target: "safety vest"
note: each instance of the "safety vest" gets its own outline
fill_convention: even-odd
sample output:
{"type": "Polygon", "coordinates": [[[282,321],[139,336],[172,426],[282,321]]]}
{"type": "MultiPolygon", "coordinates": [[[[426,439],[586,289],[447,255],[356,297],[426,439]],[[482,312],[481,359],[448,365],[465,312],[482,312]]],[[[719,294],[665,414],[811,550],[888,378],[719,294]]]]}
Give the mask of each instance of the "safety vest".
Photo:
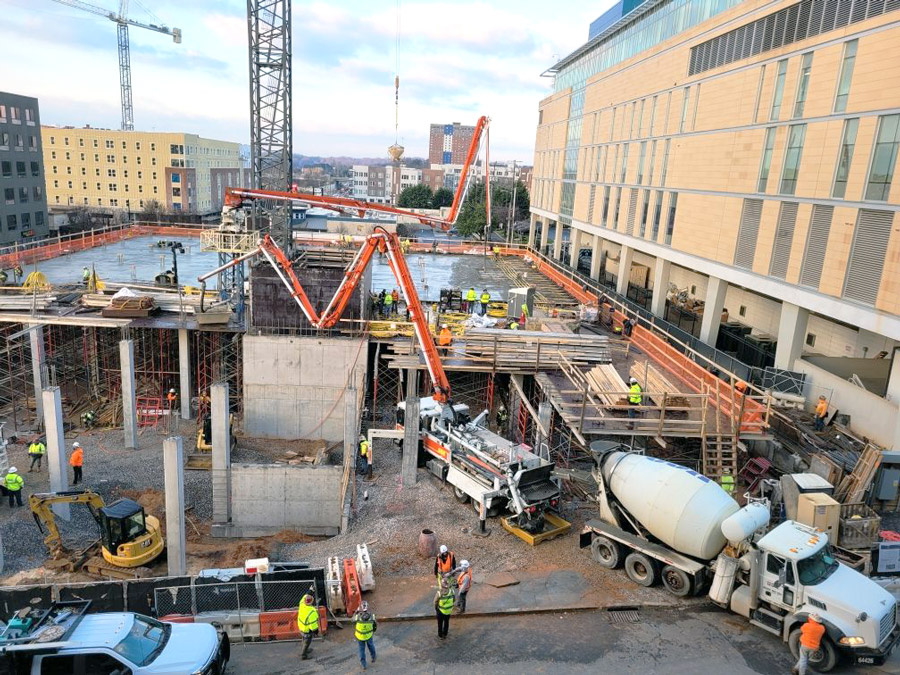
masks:
{"type": "Polygon", "coordinates": [[[28,450],[28,454],[33,455],[45,455],[45,447],[43,443],[37,442],[31,444],[28,450]]]}
{"type": "Polygon", "coordinates": [[[387,293],[385,296],[384,301],[385,306],[389,306],[393,304],[393,297],[391,293],[387,293]]]}
{"type": "Polygon", "coordinates": [[[455,601],[454,595],[452,590],[448,590],[445,594],[440,596],[438,602],[438,608],[441,613],[445,615],[451,614],[455,601]]]}
{"type": "Polygon", "coordinates": [[[83,282],[84,281],[88,281],[90,278],[91,274],[90,270],[86,269],[84,269],[82,275],[83,282]]]}
{"type": "Polygon", "coordinates": [[[471,575],[472,577],[471,569],[467,569],[458,576],[457,581],[457,586],[461,592],[467,592],[471,586],[471,575]],[[468,584],[464,586],[464,580],[468,579],[468,584]]]}
{"type": "Polygon", "coordinates": [[[630,388],[629,402],[635,404],[640,404],[642,401],[642,390],[640,384],[633,384],[630,388]]]}
{"type": "Polygon", "coordinates": [[[439,339],[439,344],[442,346],[449,346],[452,341],[452,332],[448,329],[442,329],[439,339]]]}
{"type": "Polygon", "coordinates": [[[318,630],[318,624],[319,616],[317,607],[305,604],[301,599],[298,609],[297,624],[301,633],[309,633],[318,630]]]}
{"type": "Polygon", "coordinates": [[[446,559],[444,560],[441,559],[440,554],[437,558],[437,564],[439,574],[444,574],[448,573],[452,571],[453,559],[452,553],[448,553],[446,559]]]}
{"type": "Polygon", "coordinates": [[[480,300],[482,304],[486,305],[490,300],[490,294],[488,293],[482,293],[480,297],[480,300]]]}
{"type": "Polygon", "coordinates": [[[526,318],[528,315],[529,314],[527,305],[523,304],[522,307],[522,316],[523,314],[526,318]]]}
{"type": "Polygon", "coordinates": [[[359,617],[355,625],[355,636],[358,641],[367,641],[372,638],[374,631],[374,616],[368,612],[358,615],[359,617]]]}
{"type": "Polygon", "coordinates": [[[519,326],[517,322],[513,321],[510,325],[509,328],[511,330],[518,330],[519,328],[519,326]]]}
{"type": "Polygon", "coordinates": [[[470,302],[474,302],[476,299],[476,293],[474,289],[470,289],[467,293],[466,299],[470,302]]]}
{"type": "Polygon", "coordinates": [[[727,493],[731,494],[734,490],[734,478],[731,474],[726,474],[721,477],[721,486],[727,493]]]}
{"type": "Polygon", "coordinates": [[[360,442],[360,452],[361,456],[365,457],[368,455],[368,451],[369,445],[368,441],[364,440],[360,442]]]}
{"type": "Polygon", "coordinates": [[[17,492],[22,489],[24,482],[21,476],[16,473],[8,473],[5,478],[5,484],[7,489],[14,492],[17,492]]]}

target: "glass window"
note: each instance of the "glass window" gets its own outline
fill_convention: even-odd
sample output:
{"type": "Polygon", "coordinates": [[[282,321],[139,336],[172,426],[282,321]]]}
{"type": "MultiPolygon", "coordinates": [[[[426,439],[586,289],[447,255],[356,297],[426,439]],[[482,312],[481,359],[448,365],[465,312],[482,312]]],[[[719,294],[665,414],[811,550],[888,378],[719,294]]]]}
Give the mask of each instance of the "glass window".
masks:
{"type": "Polygon", "coordinates": [[[18,177],[26,177],[26,162],[16,162],[16,172],[18,177]]]}
{"type": "Polygon", "coordinates": [[[113,648],[115,652],[122,656],[132,663],[141,666],[147,666],[152,663],[163,650],[169,638],[171,631],[171,626],[139,614],[135,614],[134,622],[127,636],[113,648]]]}
{"type": "Polygon", "coordinates": [[[13,214],[7,216],[7,230],[16,230],[18,226],[17,221],[17,216],[13,214]]]}
{"type": "Polygon", "coordinates": [[[642,184],[643,180],[643,168],[645,159],[647,142],[643,140],[640,144],[639,160],[638,161],[636,181],[637,184],[642,184]]]}
{"type": "Polygon", "coordinates": [[[28,189],[25,187],[19,187],[19,203],[28,203],[28,189]]]}
{"type": "Polygon", "coordinates": [[[4,188],[4,198],[6,204],[15,204],[15,192],[14,188],[4,188]]]}
{"type": "Polygon", "coordinates": [[[684,132],[688,114],[690,98],[690,86],[683,88],[683,101],[681,118],[679,128],[679,132],[684,132]]]}
{"type": "Polygon", "coordinates": [[[657,140],[656,142],[655,140],[651,142],[651,148],[650,155],[649,166],[647,174],[648,180],[648,184],[652,184],[653,180],[655,164],[655,160],[657,140]]]}
{"type": "Polygon", "coordinates": [[[639,237],[644,238],[646,233],[646,229],[649,212],[650,190],[643,190],[643,202],[641,212],[639,232],[639,237]]]}
{"type": "Polygon", "coordinates": [[[669,159],[670,143],[671,139],[666,139],[664,149],[661,173],[660,184],[661,186],[665,186],[667,173],[668,159],[669,159]]]}
{"type": "Polygon", "coordinates": [[[653,221],[650,240],[657,241],[661,218],[663,198],[664,193],[661,191],[656,191],[655,206],[653,221]]]}
{"type": "Polygon", "coordinates": [[[38,162],[32,161],[34,162],[30,162],[31,174],[34,177],[40,177],[40,166],[38,162]]]}
{"type": "Polygon", "coordinates": [[[9,140],[10,138],[8,132],[0,132],[0,146],[8,148],[9,144],[9,140]]]}
{"type": "Polygon", "coordinates": [[[4,177],[12,177],[12,166],[11,162],[7,161],[2,161],[0,164],[0,174],[4,177]]]}
{"type": "Polygon", "coordinates": [[[805,136],[806,125],[804,124],[790,126],[779,193],[791,195],[795,194],[805,136]]]}
{"type": "Polygon", "coordinates": [[[627,171],[628,158],[630,143],[624,143],[621,165],[619,182],[625,182],[627,171]]]}
{"type": "Polygon", "coordinates": [[[844,45],[842,62],[838,82],[834,105],[834,112],[839,113],[846,110],[855,62],[858,45],[858,40],[853,40],[848,42],[844,45]]]}
{"type": "MultiPolygon", "coordinates": [[[[0,104],[0,121],[1,121],[5,122],[7,117],[7,108],[5,104],[0,104]]],[[[51,137],[51,141],[52,143],[52,139],[51,137]]]]}
{"type": "Polygon", "coordinates": [[[793,117],[796,118],[802,117],[805,104],[807,98],[813,53],[810,52],[803,55],[799,77],[796,99],[793,112],[793,117]]]}
{"type": "Polygon", "coordinates": [[[771,161],[774,146],[776,127],[768,127],[766,131],[762,158],[760,168],[757,190],[759,192],[765,192],[770,169],[771,161]]]}
{"type": "Polygon", "coordinates": [[[609,209],[611,188],[607,185],[604,190],[604,198],[602,211],[601,226],[603,227],[607,227],[607,220],[609,209]]]}
{"type": "Polygon", "coordinates": [[[611,224],[612,229],[616,229],[618,224],[621,202],[621,188],[617,188],[614,199],[614,212],[611,224]]]}
{"type": "Polygon", "coordinates": [[[866,200],[888,200],[900,139],[900,115],[880,116],[865,195],[866,200]]]}
{"type": "Polygon", "coordinates": [[[39,186],[33,186],[33,201],[43,201],[43,187],[39,186]]]}
{"type": "Polygon", "coordinates": [[[655,94],[652,99],[650,114],[648,133],[647,135],[652,136],[655,118],[656,107],[657,101],[657,97],[655,94]]]}
{"type": "Polygon", "coordinates": [[[776,76],[774,88],[773,97],[770,115],[770,120],[776,120],[779,118],[783,95],[788,60],[785,59],[778,62],[778,70],[776,76]]]}
{"type": "Polygon", "coordinates": [[[43,226],[44,224],[44,216],[43,212],[35,212],[35,216],[34,220],[36,226],[43,226]]]}
{"type": "Polygon", "coordinates": [[[678,193],[670,193],[670,197],[665,240],[665,245],[671,245],[676,213],[678,193]]]}
{"type": "Polygon", "coordinates": [[[832,198],[843,199],[845,195],[847,181],[854,151],[859,119],[857,118],[844,120],[844,126],[832,193],[832,198]]]}

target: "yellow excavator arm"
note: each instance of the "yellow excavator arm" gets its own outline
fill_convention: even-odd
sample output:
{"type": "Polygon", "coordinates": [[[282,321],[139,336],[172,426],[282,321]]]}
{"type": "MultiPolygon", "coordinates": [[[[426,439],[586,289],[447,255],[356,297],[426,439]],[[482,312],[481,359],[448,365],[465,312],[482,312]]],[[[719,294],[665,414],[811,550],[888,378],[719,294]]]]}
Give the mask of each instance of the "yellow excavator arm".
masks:
{"type": "Polygon", "coordinates": [[[70,492],[47,493],[32,494],[29,498],[29,504],[34,518],[41,532],[45,535],[44,541],[52,557],[58,557],[65,552],[52,508],[56,504],[87,504],[95,519],[99,519],[99,511],[104,505],[104,501],[100,495],[92,491],[68,491],[70,492]]]}

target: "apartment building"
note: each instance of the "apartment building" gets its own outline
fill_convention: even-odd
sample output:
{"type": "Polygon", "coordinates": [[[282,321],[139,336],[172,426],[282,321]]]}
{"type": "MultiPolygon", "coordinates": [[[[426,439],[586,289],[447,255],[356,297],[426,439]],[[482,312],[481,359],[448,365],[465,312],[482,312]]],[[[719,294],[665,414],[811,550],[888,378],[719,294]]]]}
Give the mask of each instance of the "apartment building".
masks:
{"type": "Polygon", "coordinates": [[[0,194],[0,246],[47,236],[49,231],[41,143],[39,106],[38,99],[0,91],[0,194]]]}
{"type": "Polygon", "coordinates": [[[433,165],[454,164],[463,164],[476,128],[455,122],[448,124],[431,124],[429,138],[429,163],[433,165]]]}
{"type": "Polygon", "coordinates": [[[44,160],[47,176],[47,189],[50,206],[87,206],[140,211],[148,201],[155,200],[169,210],[211,215],[221,209],[222,183],[234,180],[233,185],[240,185],[242,163],[239,144],[203,138],[195,134],[109,130],[105,129],[43,126],[41,130],[44,160]]]}
{"type": "Polygon", "coordinates": [[[836,395],[848,377],[835,378],[811,364],[816,357],[852,357],[860,363],[841,362],[844,369],[884,371],[870,391],[880,395],[866,409],[848,393],[838,404],[861,419],[870,416],[880,438],[900,437],[896,403],[900,398],[900,357],[891,361],[900,337],[900,185],[894,183],[900,127],[900,2],[873,0],[744,0],[662,0],[618,5],[592,24],[588,42],[547,70],[554,78],[553,93],[539,103],[532,199],[531,242],[574,267],[587,257],[591,276],[611,283],[621,294],[644,299],[648,310],[665,317],[670,286],[705,302],[697,334],[710,345],[718,344],[723,315],[746,326],[753,336],[774,342],[774,367],[808,374],[815,387],[807,393],[836,395]]]}

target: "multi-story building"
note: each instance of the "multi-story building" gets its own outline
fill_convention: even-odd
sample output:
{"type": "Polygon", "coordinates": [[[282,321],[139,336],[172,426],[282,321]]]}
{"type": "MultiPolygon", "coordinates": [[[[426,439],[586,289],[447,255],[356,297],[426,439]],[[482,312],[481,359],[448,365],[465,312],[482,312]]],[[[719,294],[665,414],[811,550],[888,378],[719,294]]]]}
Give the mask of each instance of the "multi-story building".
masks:
{"type": "Polygon", "coordinates": [[[447,164],[463,164],[476,128],[455,122],[451,124],[434,124],[430,125],[429,148],[429,162],[432,166],[447,164]]]}
{"type": "Polygon", "coordinates": [[[0,92],[0,198],[0,245],[29,240],[47,235],[49,231],[41,142],[39,106],[36,98],[0,92]]]}
{"type": "Polygon", "coordinates": [[[588,42],[553,66],[554,92],[539,103],[530,239],[555,257],[575,266],[587,256],[591,277],[604,276],[621,293],[643,298],[653,314],[665,315],[670,284],[705,302],[697,335],[715,346],[723,314],[748,326],[757,341],[776,341],[774,367],[807,373],[814,387],[807,394],[837,396],[835,388],[847,380],[815,366],[802,355],[869,357],[856,370],[872,372],[874,356],[885,356],[874,402],[847,395],[833,403],[859,420],[870,417],[874,437],[900,436],[897,411],[900,394],[900,358],[889,361],[900,338],[900,232],[896,219],[900,189],[894,182],[900,130],[900,4],[875,0],[721,0],[664,0],[616,7],[594,24],[588,42]]]}
{"type": "Polygon", "coordinates": [[[242,163],[239,144],[202,138],[194,134],[126,131],[100,129],[44,126],[42,130],[44,161],[47,173],[47,189],[50,205],[103,207],[137,211],[153,199],[169,210],[203,214],[213,213],[221,209],[222,182],[234,181],[231,185],[240,185],[242,163]]]}

